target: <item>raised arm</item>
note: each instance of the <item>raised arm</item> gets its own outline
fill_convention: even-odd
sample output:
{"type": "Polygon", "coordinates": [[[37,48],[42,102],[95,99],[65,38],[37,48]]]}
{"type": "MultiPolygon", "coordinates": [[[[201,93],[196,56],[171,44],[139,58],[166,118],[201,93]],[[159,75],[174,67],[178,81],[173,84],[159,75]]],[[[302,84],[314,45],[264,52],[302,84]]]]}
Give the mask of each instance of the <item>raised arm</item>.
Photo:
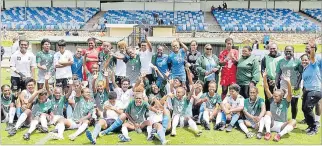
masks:
{"type": "Polygon", "coordinates": [[[270,90],[269,91],[269,87],[267,81],[267,75],[266,71],[263,72],[263,76],[264,90],[265,92],[268,97],[268,98],[272,98],[273,95],[272,94],[270,90]]]}
{"type": "Polygon", "coordinates": [[[287,88],[288,92],[287,90],[287,95],[286,100],[289,102],[291,102],[292,98],[292,89],[291,82],[289,77],[283,77],[283,81],[284,79],[287,83],[287,88]]]}
{"type": "Polygon", "coordinates": [[[176,39],[184,50],[186,52],[189,50],[187,46],[183,43],[182,42],[178,36],[177,39],[176,39]]]}
{"type": "Polygon", "coordinates": [[[150,41],[148,40],[147,35],[145,35],[145,39],[147,43],[149,51],[152,52],[152,45],[150,41]]]}

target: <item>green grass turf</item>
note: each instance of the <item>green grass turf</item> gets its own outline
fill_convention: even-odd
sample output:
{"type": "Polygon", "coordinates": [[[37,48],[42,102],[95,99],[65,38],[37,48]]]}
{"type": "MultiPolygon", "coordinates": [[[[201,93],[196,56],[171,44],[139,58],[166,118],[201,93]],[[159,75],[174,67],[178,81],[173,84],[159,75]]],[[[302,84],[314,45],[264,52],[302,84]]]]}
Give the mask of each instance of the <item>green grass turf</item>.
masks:
{"type": "MultiPolygon", "coordinates": [[[[264,145],[273,144],[286,144],[290,145],[305,144],[321,144],[322,139],[321,136],[321,128],[318,134],[314,136],[307,136],[303,130],[308,126],[304,124],[298,124],[296,129],[295,129],[290,133],[283,136],[280,142],[277,143],[271,140],[269,141],[262,140],[258,140],[254,137],[250,139],[246,139],[245,134],[237,129],[235,129],[230,133],[223,131],[215,131],[212,129],[209,131],[203,130],[202,126],[197,126],[204,131],[203,132],[201,137],[197,137],[187,128],[177,128],[177,137],[172,137],[169,135],[166,136],[167,140],[170,140],[168,144],[266,144],[264,145]]],[[[36,131],[31,135],[31,139],[28,141],[23,140],[23,134],[27,132],[28,129],[20,129],[14,137],[8,137],[7,131],[4,131],[6,125],[2,123],[1,126],[1,144],[35,144],[46,136],[46,134],[43,134],[36,131]]],[[[138,134],[135,132],[130,132],[129,135],[132,139],[132,141],[127,143],[122,143],[118,141],[117,134],[108,135],[97,139],[97,144],[150,144],[160,144],[160,142],[156,140],[150,142],[146,140],[146,134],[138,134]]],[[[70,141],[67,136],[71,134],[76,130],[65,130],[64,135],[65,139],[60,141],[56,140],[49,140],[44,144],[90,144],[87,139],[85,134],[80,135],[75,141],[70,141]]],[[[2,68],[2,75],[1,77],[2,83],[10,83],[9,73],[2,68]]],[[[304,119],[303,114],[301,110],[301,99],[298,104],[299,110],[297,120],[298,122],[304,119]]],[[[260,97],[264,97],[263,87],[258,83],[259,93],[260,97]]],[[[292,118],[291,117],[290,107],[288,113],[288,119],[292,118]]],[[[50,126],[50,130],[54,128],[54,126],[50,126]]],[[[219,87],[219,92],[221,92],[221,88],[219,87]]],[[[93,126],[88,129],[92,130],[93,126]]],[[[274,131],[273,136],[276,134],[274,131]]],[[[213,125],[211,122],[211,128],[213,125]]]]}

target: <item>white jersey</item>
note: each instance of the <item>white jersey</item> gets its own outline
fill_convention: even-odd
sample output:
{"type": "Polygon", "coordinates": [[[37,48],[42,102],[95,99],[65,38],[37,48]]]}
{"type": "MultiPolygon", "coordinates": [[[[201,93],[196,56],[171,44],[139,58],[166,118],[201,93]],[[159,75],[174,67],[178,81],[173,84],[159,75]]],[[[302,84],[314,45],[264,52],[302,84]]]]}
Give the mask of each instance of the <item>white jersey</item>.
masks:
{"type": "MultiPolygon", "coordinates": [[[[60,64],[58,63],[60,62],[66,62],[70,60],[73,61],[73,54],[68,50],[64,50],[66,51],[62,54],[61,55],[60,51],[56,52],[54,56],[54,65],[60,64]]],[[[70,77],[72,77],[72,73],[71,66],[66,66],[62,68],[56,68],[56,79],[72,78],[70,77]]]]}
{"type": "Polygon", "coordinates": [[[224,99],[223,104],[227,104],[226,103],[230,104],[231,108],[235,108],[241,106],[243,107],[244,105],[244,98],[240,95],[238,95],[238,96],[235,101],[231,96],[228,96],[224,99]]]}
{"type": "Polygon", "coordinates": [[[141,74],[143,73],[148,74],[152,74],[152,70],[150,66],[150,65],[152,58],[153,53],[151,52],[147,49],[145,52],[141,51],[140,50],[139,54],[141,65],[141,71],[140,69],[141,74]]]}
{"type": "MultiPolygon", "coordinates": [[[[27,77],[31,77],[31,69],[32,67],[36,67],[36,59],[35,55],[31,52],[28,51],[24,54],[23,54],[19,51],[17,51],[11,56],[10,61],[10,65],[11,67],[15,67],[17,71],[21,73],[27,77]]],[[[20,75],[19,75],[13,71],[11,71],[11,76],[16,77],[20,77],[20,75]]]]}
{"type": "Polygon", "coordinates": [[[158,114],[154,112],[149,110],[149,114],[148,112],[149,116],[147,120],[149,120],[153,123],[151,124],[157,123],[162,121],[163,117],[162,113],[160,114],[158,114]]]}
{"type": "Polygon", "coordinates": [[[124,109],[126,109],[128,105],[131,100],[132,97],[133,99],[134,93],[132,89],[128,89],[125,93],[121,88],[115,88],[114,90],[117,94],[117,100],[121,101],[123,108],[124,109]]]}
{"type": "MultiPolygon", "coordinates": [[[[115,71],[115,75],[118,76],[120,76],[125,77],[126,75],[126,64],[123,60],[117,59],[116,60],[115,71]]],[[[118,56],[123,56],[125,55],[118,52],[114,54],[118,54],[118,56]]]]}
{"type": "MultiPolygon", "coordinates": [[[[111,104],[108,99],[106,102],[105,100],[104,106],[111,106],[117,109],[118,110],[123,109],[123,106],[121,101],[117,100],[115,101],[115,105],[111,105],[111,104]]],[[[116,120],[119,116],[114,110],[107,110],[106,113],[106,117],[104,118],[108,119],[112,119],[116,120]]]]}

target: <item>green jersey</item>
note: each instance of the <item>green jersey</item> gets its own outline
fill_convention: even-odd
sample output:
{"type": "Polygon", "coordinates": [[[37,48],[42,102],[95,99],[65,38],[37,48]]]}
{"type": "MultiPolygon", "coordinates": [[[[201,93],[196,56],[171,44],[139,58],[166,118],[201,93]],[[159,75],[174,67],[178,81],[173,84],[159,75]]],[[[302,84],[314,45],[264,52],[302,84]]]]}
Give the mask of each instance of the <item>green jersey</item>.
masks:
{"type": "Polygon", "coordinates": [[[265,58],[265,65],[268,79],[273,80],[275,80],[276,74],[276,70],[278,62],[282,59],[283,59],[283,56],[281,56],[275,57],[275,58],[268,55],[266,55],[265,58]]]}
{"type": "Polygon", "coordinates": [[[41,66],[44,65],[46,66],[47,70],[45,70],[39,69],[38,72],[38,77],[42,77],[43,78],[47,72],[53,73],[54,72],[53,61],[55,52],[51,50],[48,51],[50,52],[46,52],[42,51],[37,52],[36,57],[36,63],[39,63],[41,66]]]}
{"type": "Polygon", "coordinates": [[[270,110],[272,114],[272,118],[276,121],[282,122],[286,122],[287,120],[287,114],[288,110],[287,112],[289,106],[289,102],[284,98],[282,98],[282,100],[279,104],[275,103],[273,97],[269,99],[270,101],[270,110]]]}
{"type": "Polygon", "coordinates": [[[135,102],[133,99],[128,105],[128,106],[125,111],[125,112],[131,116],[136,123],[140,123],[144,122],[146,118],[145,119],[145,114],[148,110],[149,105],[150,106],[147,102],[143,101],[142,100],[142,104],[141,106],[137,106],[136,107],[135,102]]]}
{"type": "Polygon", "coordinates": [[[140,75],[141,64],[139,55],[135,55],[137,56],[134,58],[132,58],[128,56],[123,59],[123,60],[126,64],[126,76],[130,79],[130,83],[135,83],[137,79],[140,75]]]}
{"type": "MultiPolygon", "coordinates": [[[[108,60],[108,59],[113,57],[114,56],[110,56],[107,52],[107,54],[103,52],[105,51],[101,51],[98,55],[99,61],[100,71],[103,71],[104,69],[105,63],[106,65],[106,60],[108,60]]],[[[107,67],[110,68],[112,68],[113,67],[112,60],[111,58],[109,65],[108,63],[107,67]]]]}
{"type": "Polygon", "coordinates": [[[255,102],[251,101],[251,99],[249,98],[244,99],[244,111],[245,111],[252,115],[253,116],[259,116],[260,112],[261,114],[261,109],[262,105],[266,104],[264,103],[264,99],[259,97],[258,96],[255,102]]]}
{"type": "Polygon", "coordinates": [[[100,93],[100,92],[95,93],[94,97],[95,99],[95,105],[101,110],[103,110],[103,106],[106,100],[107,102],[108,98],[108,93],[105,88],[104,91],[100,93]]]}
{"type": "Polygon", "coordinates": [[[192,103],[186,98],[188,97],[183,97],[183,98],[179,100],[177,97],[175,97],[172,99],[173,115],[178,115],[191,117],[192,115],[192,103]]]}
{"type": "Polygon", "coordinates": [[[56,99],[54,95],[52,95],[48,97],[51,99],[53,105],[52,106],[52,111],[54,115],[59,115],[63,116],[63,109],[67,100],[65,96],[61,96],[60,99],[56,99]]]}
{"type": "Polygon", "coordinates": [[[214,109],[216,106],[216,104],[220,104],[222,103],[222,99],[220,95],[217,93],[214,94],[214,96],[210,96],[209,93],[208,91],[208,93],[204,93],[200,98],[200,99],[207,98],[208,98],[208,101],[204,104],[206,104],[206,108],[209,109],[214,109]]]}
{"type": "Polygon", "coordinates": [[[9,108],[11,103],[14,103],[15,97],[13,94],[9,95],[9,97],[5,97],[2,93],[1,96],[1,104],[4,108],[4,110],[8,113],[9,112],[9,108]]]}
{"type": "MultiPolygon", "coordinates": [[[[290,77],[291,83],[291,84],[293,87],[297,84],[298,80],[298,75],[300,74],[301,66],[301,61],[299,59],[295,58],[289,59],[291,60],[287,60],[284,58],[280,60],[277,65],[276,72],[277,74],[281,74],[281,76],[290,77]]],[[[283,80],[281,80],[280,83],[280,88],[283,89],[287,89],[287,83],[283,80]]]]}
{"type": "Polygon", "coordinates": [[[86,116],[93,111],[94,106],[94,102],[95,101],[91,100],[86,101],[83,96],[79,97],[75,97],[75,105],[76,103],[72,117],[73,120],[76,121],[77,121],[86,116]]]}
{"type": "Polygon", "coordinates": [[[47,113],[47,114],[51,111],[52,107],[52,101],[48,98],[46,102],[42,103],[41,104],[37,98],[33,105],[32,110],[32,114],[34,117],[41,116],[39,115],[43,113],[47,113]]]}
{"type": "Polygon", "coordinates": [[[250,85],[248,84],[252,81],[254,83],[258,83],[260,78],[259,66],[259,62],[257,58],[253,55],[252,55],[247,58],[245,58],[241,57],[238,62],[237,69],[236,77],[238,86],[239,85],[250,85]]]}

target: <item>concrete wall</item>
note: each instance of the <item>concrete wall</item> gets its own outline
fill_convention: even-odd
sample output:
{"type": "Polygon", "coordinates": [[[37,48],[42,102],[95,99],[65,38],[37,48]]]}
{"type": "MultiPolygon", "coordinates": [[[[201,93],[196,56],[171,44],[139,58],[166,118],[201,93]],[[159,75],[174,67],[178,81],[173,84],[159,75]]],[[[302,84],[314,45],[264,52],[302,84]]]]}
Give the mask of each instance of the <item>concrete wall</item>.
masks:
{"type": "MultiPolygon", "coordinates": [[[[136,2],[102,3],[101,7],[103,11],[112,10],[151,10],[182,11],[186,10],[195,11],[203,10],[204,11],[210,11],[213,4],[216,8],[218,5],[222,5],[223,1],[201,1],[200,3],[178,2],[174,4],[171,2],[136,2]]],[[[53,0],[53,7],[84,7],[84,5],[87,7],[100,7],[100,2],[97,0],[53,0]]],[[[299,1],[281,1],[279,2],[275,2],[275,8],[288,8],[298,12],[299,6],[299,1]]],[[[28,0],[28,5],[31,7],[51,7],[51,0],[28,0]]],[[[228,8],[248,8],[248,1],[227,1],[228,8]]],[[[17,7],[21,7],[25,6],[25,0],[5,0],[5,4],[6,8],[17,7]]],[[[322,8],[322,1],[302,1],[302,8],[322,8]]],[[[251,1],[250,8],[266,8],[266,1],[251,1]]],[[[267,4],[267,8],[274,8],[274,2],[270,0],[267,4]]]]}
{"type": "MultiPolygon", "coordinates": [[[[97,0],[85,0],[87,1],[81,0],[53,0],[53,6],[56,7],[84,7],[84,1],[86,7],[94,7],[98,8],[100,6],[100,2],[97,0]]],[[[26,4],[30,7],[51,7],[51,0],[28,0],[26,4]]],[[[5,0],[5,6],[6,8],[17,7],[24,7],[25,5],[25,0],[5,0]]],[[[3,4],[1,0],[1,5],[3,4]]]]}

